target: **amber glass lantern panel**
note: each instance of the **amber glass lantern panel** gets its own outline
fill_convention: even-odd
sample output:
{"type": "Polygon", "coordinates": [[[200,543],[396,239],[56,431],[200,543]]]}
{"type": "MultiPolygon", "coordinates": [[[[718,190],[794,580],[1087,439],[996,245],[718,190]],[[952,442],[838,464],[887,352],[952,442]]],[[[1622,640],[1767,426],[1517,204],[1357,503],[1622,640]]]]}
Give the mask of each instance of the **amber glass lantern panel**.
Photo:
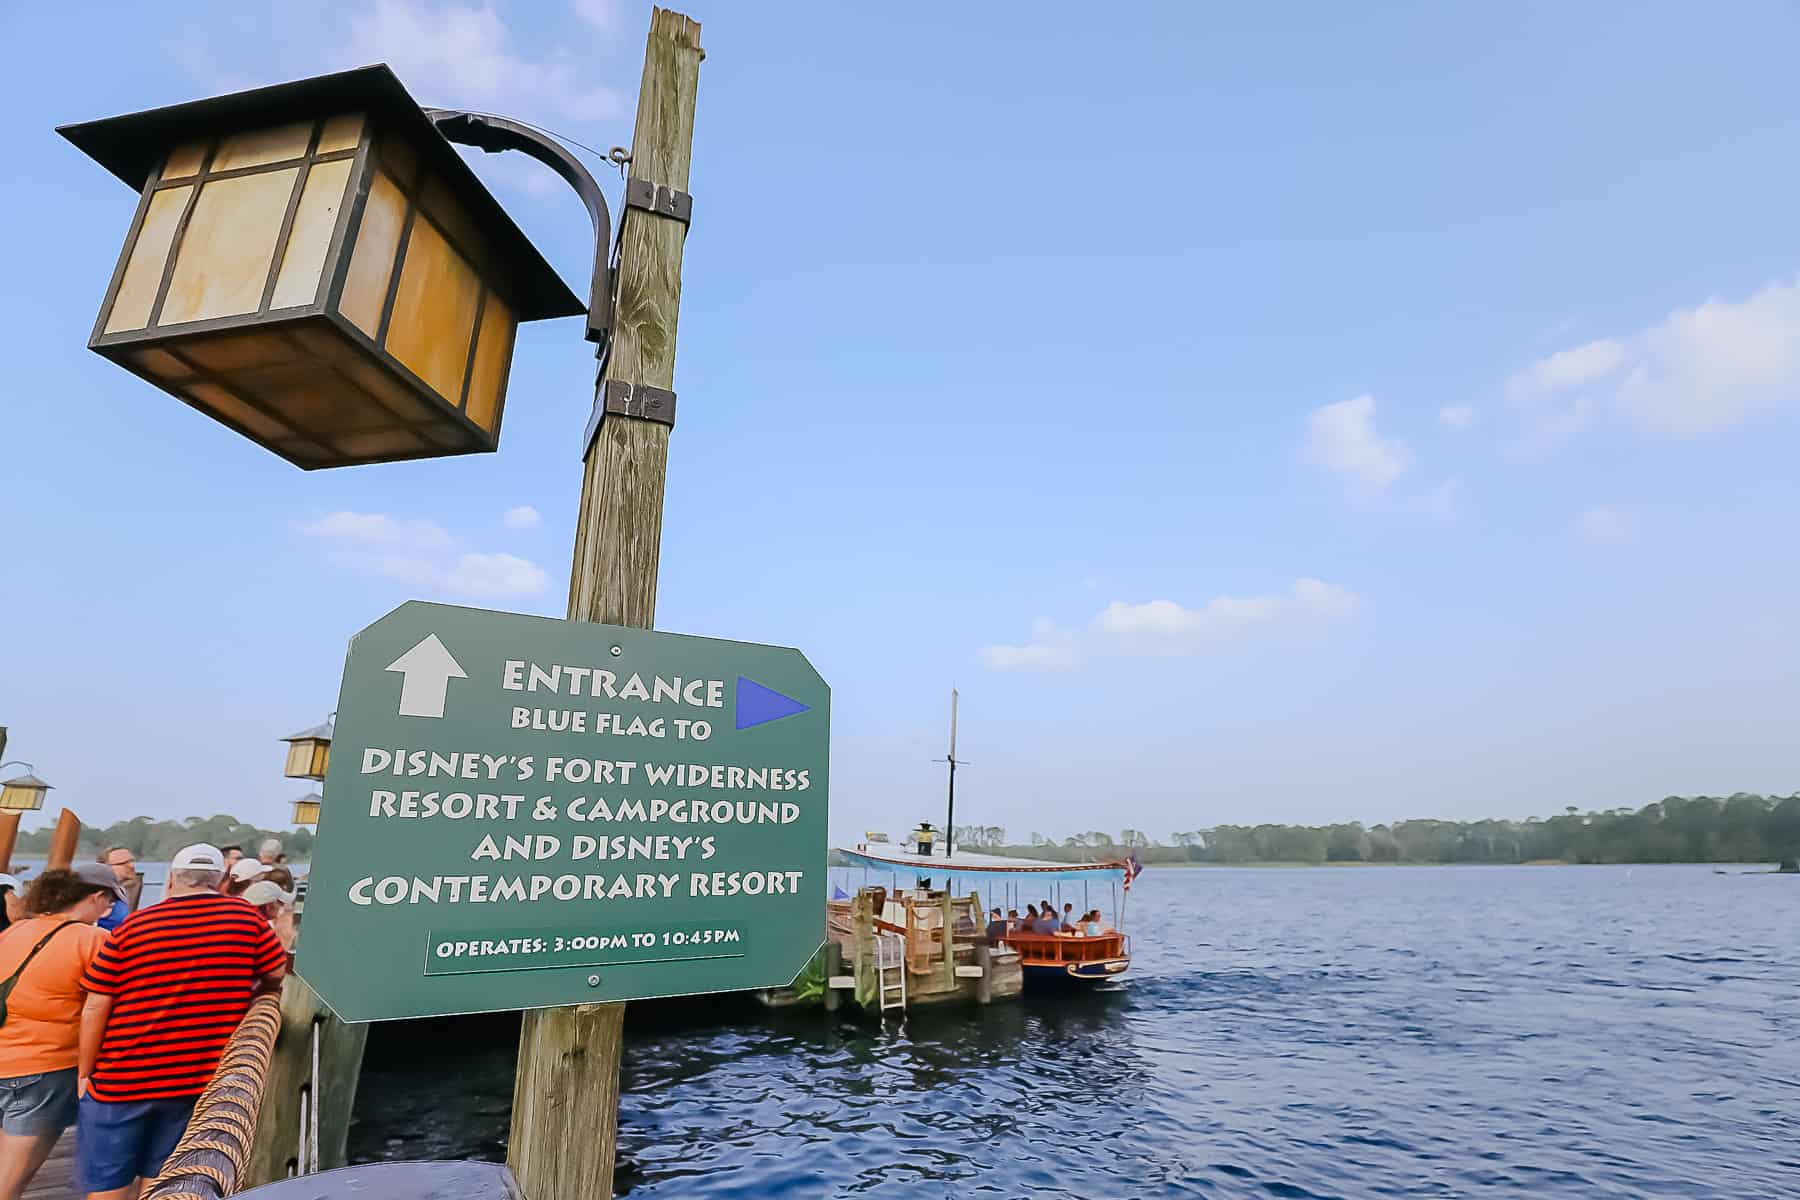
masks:
{"type": "Polygon", "coordinates": [[[33,776],[22,776],[0,784],[0,811],[34,811],[41,810],[49,786],[33,776]]]}
{"type": "Polygon", "coordinates": [[[325,775],[328,764],[330,742],[324,739],[300,738],[290,742],[285,771],[286,776],[292,778],[321,778],[325,775]]]}
{"type": "Polygon", "coordinates": [[[517,323],[584,310],[386,68],[380,66],[66,128],[63,133],[142,194],[90,342],[91,347],[216,420],[306,469],[494,450],[497,446],[517,323]]]}
{"type": "Polygon", "coordinates": [[[314,794],[299,799],[293,802],[293,823],[297,825],[317,825],[319,818],[323,798],[314,794]]]}

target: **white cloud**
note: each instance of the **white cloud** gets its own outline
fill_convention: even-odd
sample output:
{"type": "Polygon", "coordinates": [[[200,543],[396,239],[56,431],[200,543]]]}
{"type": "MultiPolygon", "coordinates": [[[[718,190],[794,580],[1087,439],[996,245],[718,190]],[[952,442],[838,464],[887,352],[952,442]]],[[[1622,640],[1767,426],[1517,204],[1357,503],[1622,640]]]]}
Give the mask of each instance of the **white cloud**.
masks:
{"type": "MultiPolygon", "coordinates": [[[[400,519],[387,514],[341,511],[317,520],[296,523],[298,532],[334,543],[326,561],[338,568],[385,577],[426,592],[476,597],[526,596],[544,593],[550,581],[544,570],[528,560],[508,553],[475,553],[462,551],[448,532],[430,521],[400,519]]],[[[508,512],[508,524],[521,509],[508,512]]]]}
{"type": "Polygon", "coordinates": [[[1656,324],[1620,340],[1605,339],[1553,354],[1514,376],[1507,384],[1508,398],[1531,413],[1544,433],[1563,434],[1580,429],[1607,411],[1649,431],[1676,436],[1692,436],[1729,428],[1755,413],[1800,397],[1800,278],[1790,283],[1771,283],[1739,303],[1713,298],[1694,308],[1675,310],[1656,324]]]}
{"type": "Polygon", "coordinates": [[[549,581],[545,571],[530,561],[507,553],[481,554],[463,554],[445,576],[445,588],[452,592],[473,596],[502,596],[535,595],[545,592],[549,581]]]}
{"type": "Polygon", "coordinates": [[[1466,429],[1472,425],[1474,418],[1474,410],[1472,406],[1465,404],[1441,406],[1438,417],[1441,424],[1451,428],[1466,429]]]}
{"type": "MultiPolygon", "coordinates": [[[[599,121],[625,116],[626,106],[618,90],[595,83],[592,61],[566,47],[541,58],[528,57],[514,48],[512,33],[491,3],[434,3],[430,0],[376,0],[367,10],[350,16],[348,34],[336,58],[347,65],[386,61],[422,102],[461,108],[490,109],[531,120],[561,118],[599,121]]],[[[584,4],[577,9],[585,19],[600,12],[604,5],[584,4]]]]}
{"type": "Polygon", "coordinates": [[[611,33],[619,29],[621,17],[621,0],[574,0],[572,7],[576,15],[587,24],[604,33],[611,33]]]}
{"type": "Polygon", "coordinates": [[[1370,495],[1384,489],[1405,470],[1410,458],[1408,448],[1400,441],[1381,437],[1374,428],[1373,418],[1375,403],[1372,396],[1366,394],[1351,399],[1322,406],[1310,413],[1305,458],[1346,477],[1355,491],[1370,495]]]}
{"type": "Polygon", "coordinates": [[[1098,632],[1130,638],[1175,640],[1206,637],[1270,621],[1279,610],[1281,599],[1274,597],[1240,598],[1220,595],[1197,609],[1185,608],[1172,600],[1156,600],[1135,604],[1114,600],[1093,619],[1092,628],[1098,632]]]}
{"type": "Polygon", "coordinates": [[[1040,617],[1033,623],[1031,640],[1021,645],[996,644],[983,647],[980,653],[985,665],[994,670],[1039,669],[1057,669],[1073,666],[1078,660],[1078,649],[1074,633],[1060,627],[1050,618],[1040,617]]]}
{"type": "Polygon", "coordinates": [[[1034,622],[1031,639],[1020,645],[989,645],[980,651],[985,665],[996,670],[1065,668],[1077,665],[1091,645],[1102,642],[1110,648],[1162,655],[1182,655],[1234,642],[1262,629],[1316,630],[1319,626],[1350,617],[1358,606],[1357,596],[1343,588],[1314,578],[1300,578],[1286,594],[1248,597],[1218,596],[1193,609],[1166,598],[1137,603],[1115,600],[1107,605],[1079,632],[1063,628],[1047,617],[1034,622]]]}
{"type": "Polygon", "coordinates": [[[1296,581],[1293,590],[1293,602],[1302,610],[1320,616],[1331,618],[1346,618],[1353,614],[1357,601],[1355,595],[1341,587],[1311,578],[1303,578],[1296,581]]]}
{"type": "Polygon", "coordinates": [[[1629,541],[1633,531],[1633,524],[1627,515],[1611,507],[1597,506],[1586,510],[1578,517],[1577,528],[1580,536],[1589,542],[1605,544],[1629,541]]]}
{"type": "Polygon", "coordinates": [[[535,528],[541,524],[541,515],[533,506],[522,505],[508,509],[503,516],[503,522],[507,527],[516,529],[535,528]]]}
{"type": "Polygon", "coordinates": [[[1624,347],[1613,339],[1601,339],[1583,345],[1551,354],[1509,381],[1509,389],[1530,392],[1559,391],[1588,384],[1615,371],[1624,360],[1624,347]]]}
{"type": "Polygon", "coordinates": [[[305,535],[345,541],[402,545],[420,549],[446,548],[453,544],[450,535],[435,523],[424,520],[402,520],[386,514],[339,511],[317,520],[297,523],[296,528],[305,535]]]}

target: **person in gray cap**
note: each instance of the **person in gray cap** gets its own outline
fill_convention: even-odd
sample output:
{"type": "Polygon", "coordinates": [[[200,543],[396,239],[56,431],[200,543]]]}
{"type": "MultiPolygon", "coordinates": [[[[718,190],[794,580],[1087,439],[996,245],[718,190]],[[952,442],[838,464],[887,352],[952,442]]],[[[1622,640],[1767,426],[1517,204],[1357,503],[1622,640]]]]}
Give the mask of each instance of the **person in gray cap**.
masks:
{"type": "Polygon", "coordinates": [[[81,1011],[86,998],[80,980],[107,937],[95,924],[122,895],[123,888],[110,867],[97,862],[41,873],[25,893],[28,916],[0,934],[0,1087],[0,1197],[20,1196],[76,1115],[78,1043],[81,1011]]]}

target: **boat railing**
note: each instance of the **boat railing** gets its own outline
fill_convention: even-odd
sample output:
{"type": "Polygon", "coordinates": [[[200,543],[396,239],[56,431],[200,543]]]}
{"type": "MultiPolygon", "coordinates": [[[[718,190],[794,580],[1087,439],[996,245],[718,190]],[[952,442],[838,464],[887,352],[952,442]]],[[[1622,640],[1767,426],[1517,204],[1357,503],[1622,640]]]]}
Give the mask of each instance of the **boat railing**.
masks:
{"type": "Polygon", "coordinates": [[[1004,943],[1016,950],[1025,961],[1062,963],[1099,961],[1130,957],[1130,941],[1126,935],[1115,931],[1098,935],[1014,934],[1003,939],[1004,943]]]}

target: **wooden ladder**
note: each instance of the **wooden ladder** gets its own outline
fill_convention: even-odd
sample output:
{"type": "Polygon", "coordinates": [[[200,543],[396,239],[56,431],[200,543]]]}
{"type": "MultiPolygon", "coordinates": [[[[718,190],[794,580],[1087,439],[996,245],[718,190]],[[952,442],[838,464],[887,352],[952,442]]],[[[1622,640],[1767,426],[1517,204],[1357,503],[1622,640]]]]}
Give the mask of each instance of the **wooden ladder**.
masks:
{"type": "Polygon", "coordinates": [[[879,1010],[884,1013],[892,1009],[906,1009],[906,966],[905,941],[901,936],[884,934],[875,939],[879,1010]]]}

